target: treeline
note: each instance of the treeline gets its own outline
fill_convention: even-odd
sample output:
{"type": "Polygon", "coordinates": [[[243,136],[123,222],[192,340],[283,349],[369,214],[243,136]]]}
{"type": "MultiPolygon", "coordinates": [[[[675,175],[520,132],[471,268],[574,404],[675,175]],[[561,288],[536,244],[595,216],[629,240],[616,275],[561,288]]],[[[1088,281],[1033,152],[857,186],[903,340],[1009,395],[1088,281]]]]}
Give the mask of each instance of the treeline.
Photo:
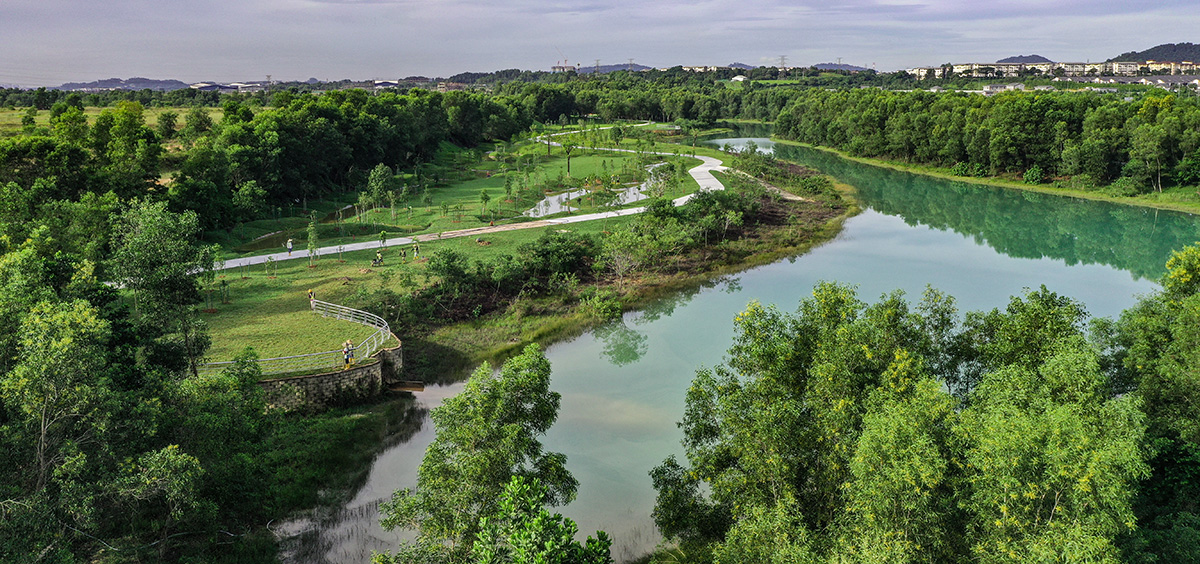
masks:
{"type": "Polygon", "coordinates": [[[917,305],[894,293],[867,306],[850,287],[824,282],[792,314],[754,303],[736,318],[734,342],[725,365],[699,371],[687,394],[683,427],[686,461],[669,458],[651,473],[659,496],[653,517],[665,535],[678,541],[689,561],[741,562],[1193,562],[1200,559],[1196,507],[1199,457],[1196,319],[1200,312],[1200,247],[1188,247],[1171,258],[1161,291],[1145,297],[1116,321],[1090,320],[1080,304],[1041,288],[1013,298],[1005,308],[959,315],[951,297],[929,289],[917,305]]]}
{"type": "Polygon", "coordinates": [[[557,85],[509,83],[494,94],[467,92],[438,93],[419,90],[373,94],[360,90],[335,91],[318,96],[276,93],[269,108],[225,98],[219,120],[198,105],[180,115],[173,111],[161,112],[152,128],[140,102],[120,102],[91,119],[84,113],[85,97],[71,93],[49,104],[49,125],[37,125],[35,108],[26,115],[24,134],[0,140],[0,187],[5,193],[0,229],[14,243],[23,240],[33,226],[43,222],[64,235],[59,242],[72,250],[87,249],[87,257],[96,258],[108,231],[98,210],[113,210],[116,202],[145,197],[168,203],[174,212],[195,211],[204,230],[224,229],[267,216],[275,209],[361,189],[377,165],[415,172],[396,187],[407,198],[437,182],[436,169],[424,166],[447,142],[464,148],[538,131],[540,124],[569,122],[573,116],[598,113],[602,119],[650,119],[676,121],[692,126],[731,116],[771,118],[790,100],[786,91],[743,92],[710,88],[645,88],[644,80],[616,78],[597,85],[580,82],[557,85]]]}
{"type": "Polygon", "coordinates": [[[214,107],[231,97],[235,99],[246,99],[250,96],[231,94],[225,94],[188,88],[169,91],[139,90],[109,90],[100,92],[82,93],[43,88],[33,89],[0,88],[0,104],[10,108],[31,107],[37,110],[48,110],[56,103],[70,98],[79,100],[84,105],[91,107],[101,107],[114,106],[120,102],[137,102],[146,107],[177,107],[200,106],[214,107]]]}
{"type": "Polygon", "coordinates": [[[860,204],[900,218],[910,225],[923,225],[942,230],[951,230],[985,243],[1005,255],[1036,259],[1046,257],[1063,260],[1068,264],[1105,264],[1152,281],[1162,275],[1163,260],[1176,250],[1200,240],[1200,227],[1191,214],[1168,212],[1137,206],[1113,206],[1107,203],[1078,199],[1065,206],[1060,197],[998,188],[981,190],[958,181],[938,179],[880,167],[864,167],[828,152],[785,144],[775,144],[774,157],[806,163],[854,187],[860,204]]]}
{"type": "Polygon", "coordinates": [[[1046,92],[1002,94],[990,97],[962,94],[868,90],[834,91],[812,89],[795,92],[793,101],[778,115],[776,133],[783,137],[817,145],[841,149],[857,156],[882,158],[951,168],[954,174],[979,176],[1017,173],[1030,183],[1041,183],[1053,177],[1071,177],[1072,185],[1086,189],[1102,186],[1115,195],[1132,195],[1175,185],[1200,184],[1200,103],[1194,98],[1163,94],[1128,100],[1115,97],[1046,92]]]}
{"type": "Polygon", "coordinates": [[[371,96],[363,91],[345,91],[319,96],[279,97],[284,107],[255,110],[233,100],[225,101],[219,122],[198,106],[181,116],[169,111],[159,115],[156,128],[148,126],[140,103],[123,102],[88,121],[80,97],[67,98],[51,106],[49,127],[27,124],[25,135],[0,140],[0,188],[5,193],[0,229],[12,243],[20,243],[38,223],[51,226],[63,246],[74,250],[89,248],[86,257],[97,259],[108,231],[103,219],[120,202],[140,197],[167,202],[174,212],[196,212],[204,230],[222,228],[266,216],[272,208],[360,189],[372,169],[383,163],[398,169],[426,161],[446,142],[470,147],[486,140],[507,139],[527,129],[532,120],[546,118],[535,103],[527,105],[523,99],[459,92],[444,94],[425,92],[371,96]],[[169,178],[163,178],[164,171],[174,169],[169,178]]]}

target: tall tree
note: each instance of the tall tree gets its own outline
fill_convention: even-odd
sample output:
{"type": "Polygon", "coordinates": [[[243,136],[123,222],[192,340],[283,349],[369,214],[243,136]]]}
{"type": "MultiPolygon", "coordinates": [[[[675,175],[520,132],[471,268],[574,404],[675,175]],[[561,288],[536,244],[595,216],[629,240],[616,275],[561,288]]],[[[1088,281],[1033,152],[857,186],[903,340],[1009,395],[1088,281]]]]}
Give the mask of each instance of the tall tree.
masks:
{"type": "Polygon", "coordinates": [[[112,254],[107,266],[114,279],[132,291],[139,324],[148,331],[160,335],[154,357],[165,366],[180,366],[170,358],[183,359],[185,365],[195,376],[196,367],[209,345],[203,322],[199,319],[194,306],[201,301],[198,279],[212,276],[215,253],[213,248],[199,243],[200,230],[196,213],[189,211],[178,214],[167,211],[165,202],[136,201],[115,221],[112,254]]]}
{"type": "Polygon", "coordinates": [[[547,488],[543,501],[550,505],[565,504],[574,498],[577,482],[565,468],[566,457],[559,453],[543,452],[539,437],[549,429],[557,417],[560,395],[549,390],[550,365],[539,346],[530,344],[520,355],[509,359],[497,373],[486,363],[474,372],[463,391],[430,413],[438,433],[419,468],[416,488],[398,491],[382,508],[384,526],[389,529],[401,528],[418,530],[418,537],[414,543],[404,546],[397,554],[377,556],[376,562],[410,562],[420,555],[438,554],[451,561],[459,561],[465,558],[481,528],[481,519],[499,513],[501,495],[514,475],[537,479],[547,488]]]}

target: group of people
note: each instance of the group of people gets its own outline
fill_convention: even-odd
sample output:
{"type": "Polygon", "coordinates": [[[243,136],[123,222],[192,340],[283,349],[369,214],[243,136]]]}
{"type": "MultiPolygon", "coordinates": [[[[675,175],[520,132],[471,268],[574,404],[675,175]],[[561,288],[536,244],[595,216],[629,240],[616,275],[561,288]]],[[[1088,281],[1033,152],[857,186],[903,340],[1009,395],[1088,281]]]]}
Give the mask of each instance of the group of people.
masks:
{"type": "MultiPolygon", "coordinates": [[[[372,262],[372,266],[381,266],[383,262],[382,250],[377,250],[376,257],[372,262]]],[[[418,258],[420,249],[418,241],[414,239],[412,247],[412,252],[414,259],[418,258]]],[[[294,244],[293,239],[288,239],[285,245],[287,250],[288,256],[291,256],[294,244]]],[[[401,248],[401,257],[402,261],[406,261],[407,259],[406,251],[401,248]]]]}
{"type": "MultiPolygon", "coordinates": [[[[381,248],[376,253],[375,259],[373,259],[371,265],[374,267],[382,266],[384,262],[381,248]]],[[[414,259],[418,258],[420,248],[418,242],[414,241],[412,247],[412,251],[414,259]]],[[[405,249],[401,248],[400,252],[401,262],[407,262],[407,253],[405,249]]]]}

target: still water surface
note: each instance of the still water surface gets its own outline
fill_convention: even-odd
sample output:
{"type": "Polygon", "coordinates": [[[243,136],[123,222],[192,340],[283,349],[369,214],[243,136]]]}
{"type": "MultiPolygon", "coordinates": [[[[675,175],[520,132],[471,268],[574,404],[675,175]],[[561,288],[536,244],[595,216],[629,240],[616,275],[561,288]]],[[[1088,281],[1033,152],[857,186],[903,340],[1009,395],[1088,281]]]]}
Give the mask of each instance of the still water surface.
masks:
{"type": "MultiPolygon", "coordinates": [[[[832,241],[800,256],[713,281],[624,316],[622,321],[547,348],[553,369],[552,388],[563,395],[559,418],[544,440],[546,449],[566,453],[569,467],[580,483],[577,501],[557,510],[577,522],[583,535],[604,529],[614,540],[613,555],[619,562],[640,556],[661,542],[650,517],[655,495],[647,472],[670,454],[682,455],[676,423],[682,416],[685,391],[697,367],[719,364],[732,336],[732,318],[753,299],[791,311],[819,280],[833,280],[856,284],[864,301],[900,288],[914,301],[929,284],[956,297],[961,311],[1003,307],[1011,296],[1040,285],[1080,300],[1094,316],[1115,316],[1134,303],[1136,295],[1153,291],[1171,250],[1200,239],[1200,222],[1193,216],[963,184],[857,164],[826,153],[753,139],[761,147],[775,150],[779,156],[815,167],[857,188],[866,211],[846,221],[843,231],[832,241]]],[[[414,485],[417,467],[434,431],[427,419],[417,432],[379,455],[367,481],[354,500],[313,530],[296,561],[352,563],[367,562],[372,552],[392,549],[402,537],[378,527],[377,504],[397,489],[414,485]]],[[[426,409],[461,391],[461,385],[429,388],[417,398],[426,409]]],[[[749,138],[710,140],[710,144],[742,146],[749,138]]]]}

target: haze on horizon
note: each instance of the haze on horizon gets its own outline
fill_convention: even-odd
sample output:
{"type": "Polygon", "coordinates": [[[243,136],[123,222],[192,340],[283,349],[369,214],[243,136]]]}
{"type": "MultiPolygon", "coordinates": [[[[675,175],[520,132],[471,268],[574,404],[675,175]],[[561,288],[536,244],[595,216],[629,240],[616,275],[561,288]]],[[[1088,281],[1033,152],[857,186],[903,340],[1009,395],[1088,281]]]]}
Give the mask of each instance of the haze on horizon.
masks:
{"type": "Polygon", "coordinates": [[[191,0],[163,2],[150,0],[4,0],[0,5],[0,83],[33,87],[117,77],[226,81],[263,79],[268,73],[276,80],[394,79],[411,75],[446,76],[466,71],[484,72],[509,68],[544,70],[564,59],[585,65],[635,62],[651,66],[748,64],[775,65],[783,54],[791,67],[835,61],[886,71],[951,62],[992,62],[1007,56],[1036,53],[1057,61],[1095,61],[1164,43],[1195,42],[1200,16],[1193,0],[1065,0],[1054,3],[1034,0],[997,0],[985,3],[945,0],[762,0],[685,2],[519,0],[485,3],[456,0],[191,0]]]}

